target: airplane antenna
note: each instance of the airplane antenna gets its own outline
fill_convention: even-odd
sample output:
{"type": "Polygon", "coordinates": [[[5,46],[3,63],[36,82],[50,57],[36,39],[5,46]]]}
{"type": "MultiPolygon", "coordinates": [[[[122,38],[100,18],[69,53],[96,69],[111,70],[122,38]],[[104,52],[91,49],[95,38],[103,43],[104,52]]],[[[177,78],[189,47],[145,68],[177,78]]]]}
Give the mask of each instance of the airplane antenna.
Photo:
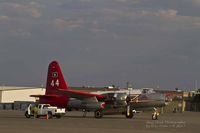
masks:
{"type": "Polygon", "coordinates": [[[43,82],[41,85],[41,88],[43,91],[44,87],[43,82]]]}
{"type": "Polygon", "coordinates": [[[198,87],[198,82],[199,81],[195,80],[195,88],[197,91],[198,87]]]}

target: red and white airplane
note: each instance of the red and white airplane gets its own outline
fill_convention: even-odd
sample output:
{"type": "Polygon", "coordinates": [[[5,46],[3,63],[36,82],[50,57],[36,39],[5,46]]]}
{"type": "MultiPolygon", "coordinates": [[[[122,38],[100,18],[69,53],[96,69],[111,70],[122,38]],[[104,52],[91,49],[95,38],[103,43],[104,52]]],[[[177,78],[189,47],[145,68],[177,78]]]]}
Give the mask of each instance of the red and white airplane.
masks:
{"type": "Polygon", "coordinates": [[[58,62],[56,61],[52,61],[49,65],[48,72],[47,76],[46,89],[45,95],[31,95],[31,97],[38,97],[39,99],[39,103],[45,104],[49,104],[53,106],[62,107],[60,108],[65,108],[68,110],[81,110],[84,112],[84,116],[86,116],[86,112],[94,112],[94,116],[97,118],[101,118],[103,115],[110,114],[124,114],[128,118],[132,118],[133,116],[133,110],[141,108],[154,107],[160,107],[165,106],[165,102],[163,98],[159,98],[161,94],[154,93],[146,94],[142,94],[141,91],[135,91],[137,90],[131,91],[126,90],[120,91],[104,91],[91,93],[85,92],[80,92],[72,90],[70,90],[65,80],[58,62]],[[130,95],[131,94],[137,94],[138,98],[137,102],[133,101],[129,101],[130,95]]]}
{"type": "Polygon", "coordinates": [[[101,118],[103,115],[102,111],[105,106],[105,102],[101,102],[98,100],[102,100],[101,101],[105,98],[103,95],[97,94],[93,94],[85,92],[80,92],[72,90],[70,90],[65,80],[58,62],[56,61],[52,61],[49,65],[48,70],[46,86],[46,90],[45,95],[31,95],[31,97],[38,97],[39,99],[39,103],[48,104],[59,107],[70,109],[82,110],[85,112],[94,111],[94,114],[96,118],[101,118]]]}

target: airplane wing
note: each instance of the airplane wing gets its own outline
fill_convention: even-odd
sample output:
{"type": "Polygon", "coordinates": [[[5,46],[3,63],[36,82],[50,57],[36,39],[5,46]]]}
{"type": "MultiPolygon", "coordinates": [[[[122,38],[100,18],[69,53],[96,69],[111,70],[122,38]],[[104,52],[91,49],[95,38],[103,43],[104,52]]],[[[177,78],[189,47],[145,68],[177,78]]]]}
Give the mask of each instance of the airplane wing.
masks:
{"type": "Polygon", "coordinates": [[[43,97],[50,98],[54,97],[58,97],[58,95],[30,95],[30,97],[39,97],[37,98],[43,97]]]}
{"type": "Polygon", "coordinates": [[[90,99],[88,98],[96,97],[98,99],[102,99],[106,98],[102,95],[97,94],[93,94],[86,92],[80,92],[72,90],[67,90],[57,89],[59,90],[55,90],[55,93],[64,95],[68,95],[69,97],[74,98],[81,100],[90,99]]]}
{"type": "Polygon", "coordinates": [[[165,106],[165,99],[163,94],[157,93],[151,93],[153,94],[148,94],[140,95],[136,101],[134,101],[130,102],[131,107],[135,109],[137,108],[141,108],[156,107],[161,107],[165,106]]]}

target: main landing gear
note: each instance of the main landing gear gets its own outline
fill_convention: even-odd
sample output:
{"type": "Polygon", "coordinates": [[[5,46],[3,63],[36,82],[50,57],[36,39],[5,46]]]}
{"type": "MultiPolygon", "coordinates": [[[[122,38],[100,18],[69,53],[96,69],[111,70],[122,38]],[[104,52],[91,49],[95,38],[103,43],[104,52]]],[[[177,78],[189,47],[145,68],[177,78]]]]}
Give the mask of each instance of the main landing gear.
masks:
{"type": "Polygon", "coordinates": [[[101,110],[96,110],[94,113],[94,117],[97,118],[102,118],[103,116],[103,111],[101,110]]]}
{"type": "Polygon", "coordinates": [[[87,113],[87,112],[84,108],[83,110],[83,117],[86,117],[87,113]]]}
{"type": "Polygon", "coordinates": [[[132,110],[130,109],[130,105],[127,105],[127,109],[126,114],[125,113],[126,118],[130,119],[133,118],[134,115],[132,110]]]}
{"type": "MultiPolygon", "coordinates": [[[[94,117],[97,118],[102,118],[103,116],[103,112],[100,108],[99,110],[94,111],[94,117]]],[[[87,110],[83,110],[83,117],[86,117],[88,111],[87,110]]]]}

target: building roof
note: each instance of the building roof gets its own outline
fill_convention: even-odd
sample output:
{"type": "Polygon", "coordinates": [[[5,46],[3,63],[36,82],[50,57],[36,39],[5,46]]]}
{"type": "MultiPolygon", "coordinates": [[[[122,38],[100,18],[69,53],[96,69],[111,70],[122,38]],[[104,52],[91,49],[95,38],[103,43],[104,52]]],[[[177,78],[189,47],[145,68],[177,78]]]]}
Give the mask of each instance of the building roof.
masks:
{"type": "Polygon", "coordinates": [[[37,87],[27,87],[13,86],[0,86],[0,91],[6,91],[19,90],[32,89],[43,89],[45,88],[37,87]]]}

